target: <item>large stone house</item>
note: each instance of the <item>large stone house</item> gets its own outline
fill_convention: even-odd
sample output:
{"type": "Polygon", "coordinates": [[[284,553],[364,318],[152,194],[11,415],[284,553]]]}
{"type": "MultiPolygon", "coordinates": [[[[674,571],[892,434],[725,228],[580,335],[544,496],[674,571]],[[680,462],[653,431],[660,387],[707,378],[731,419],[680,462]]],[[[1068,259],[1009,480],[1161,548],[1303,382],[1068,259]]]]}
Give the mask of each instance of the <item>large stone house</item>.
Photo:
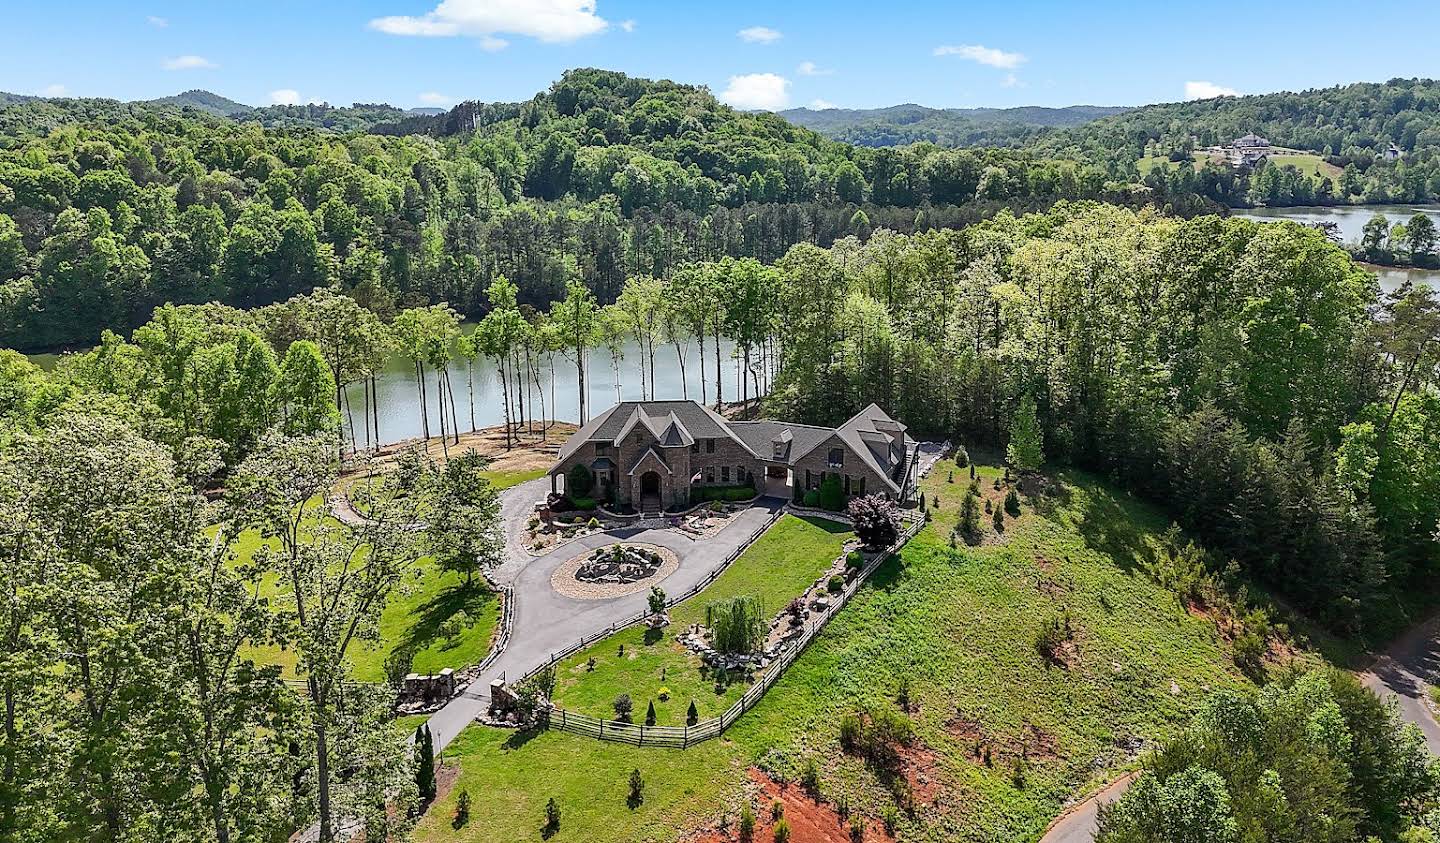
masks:
{"type": "Polygon", "coordinates": [[[838,476],[846,496],[883,494],[903,503],[913,498],[916,481],[916,443],[901,425],[873,403],[836,429],[776,421],[731,421],[694,401],[625,401],[591,419],[565,442],[550,473],[552,492],[599,499],[648,513],[683,508],[706,498],[709,489],[748,486],[770,496],[800,500],[806,491],[817,490],[828,475],[838,476]],[[566,490],[567,481],[576,465],[585,465],[592,481],[590,490],[566,490]]]}

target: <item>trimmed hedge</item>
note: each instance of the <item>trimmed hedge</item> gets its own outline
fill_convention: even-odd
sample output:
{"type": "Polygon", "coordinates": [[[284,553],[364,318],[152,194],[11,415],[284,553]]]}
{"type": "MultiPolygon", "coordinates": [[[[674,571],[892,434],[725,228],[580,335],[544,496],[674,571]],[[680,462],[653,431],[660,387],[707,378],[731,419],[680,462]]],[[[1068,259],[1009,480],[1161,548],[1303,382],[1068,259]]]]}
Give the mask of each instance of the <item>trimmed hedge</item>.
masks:
{"type": "Polygon", "coordinates": [[[691,502],[696,503],[707,501],[746,501],[756,496],[757,492],[752,486],[744,485],[740,486],[700,486],[691,488],[691,502]]]}

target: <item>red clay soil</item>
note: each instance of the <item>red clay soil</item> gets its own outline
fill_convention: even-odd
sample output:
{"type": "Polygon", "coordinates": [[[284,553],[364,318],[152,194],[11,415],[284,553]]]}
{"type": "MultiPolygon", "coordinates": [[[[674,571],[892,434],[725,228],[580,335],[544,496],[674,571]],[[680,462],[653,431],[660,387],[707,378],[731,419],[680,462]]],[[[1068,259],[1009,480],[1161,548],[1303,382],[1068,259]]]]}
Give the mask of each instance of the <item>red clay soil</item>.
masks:
{"type": "MultiPolygon", "coordinates": [[[[753,768],[748,772],[756,790],[751,806],[756,818],[754,841],[769,841],[773,839],[772,803],[779,801],[784,807],[783,816],[790,826],[792,843],[852,843],[849,821],[841,819],[831,803],[815,801],[801,786],[795,784],[785,785],[778,784],[762,771],[753,768]]],[[[739,840],[738,819],[731,816],[727,829],[709,829],[691,838],[689,843],[734,843],[739,840]]],[[[872,843],[892,840],[878,820],[871,818],[867,823],[863,840],[872,843]]]]}

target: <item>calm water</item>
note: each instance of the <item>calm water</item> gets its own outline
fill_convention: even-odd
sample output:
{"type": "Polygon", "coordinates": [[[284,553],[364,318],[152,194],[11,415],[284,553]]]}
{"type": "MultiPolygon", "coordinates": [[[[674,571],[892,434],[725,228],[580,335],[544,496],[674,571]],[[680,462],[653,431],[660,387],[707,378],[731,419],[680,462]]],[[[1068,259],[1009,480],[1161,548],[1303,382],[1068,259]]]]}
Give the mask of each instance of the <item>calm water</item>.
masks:
{"type": "MultiPolygon", "coordinates": [[[[1336,224],[1343,244],[1356,245],[1360,242],[1365,224],[1378,214],[1386,216],[1390,224],[1407,221],[1417,213],[1424,213],[1440,225],[1440,207],[1429,205],[1382,205],[1374,206],[1263,208],[1235,211],[1236,216],[1263,221],[1290,220],[1306,224],[1325,222],[1336,224]]],[[[1391,290],[1408,280],[1414,284],[1425,284],[1440,289],[1440,270],[1412,269],[1375,266],[1366,264],[1367,268],[1378,276],[1382,289],[1391,290]]]]}
{"type": "MultiPolygon", "coordinates": [[[[401,356],[393,357],[377,379],[380,444],[389,444],[422,436],[419,391],[410,362],[401,356]]],[[[542,359],[540,377],[543,399],[532,379],[525,399],[526,415],[537,420],[543,416],[572,422],[578,419],[577,374],[572,359],[557,353],[554,360],[553,403],[549,365],[542,359]]],[[[501,387],[493,363],[481,358],[474,363],[474,421],[477,427],[497,425],[504,421],[501,387]]],[[[592,417],[617,402],[616,376],[608,349],[594,349],[590,351],[586,383],[592,417]]],[[[674,347],[657,344],[655,351],[654,397],[678,400],[686,395],[674,347]]],[[[624,348],[618,376],[620,401],[642,399],[639,347],[630,343],[624,348]]],[[[471,414],[470,389],[465,359],[456,359],[451,366],[451,387],[462,432],[470,430],[471,414]]],[[[739,400],[733,342],[721,338],[721,373],[725,400],[739,400]]],[[[688,396],[697,400],[702,396],[699,345],[691,341],[685,367],[688,396]]],[[[364,402],[364,387],[356,382],[345,391],[359,440],[363,446],[365,427],[361,419],[364,402]]],[[[433,371],[426,372],[431,435],[439,435],[438,381],[433,371]]],[[[706,343],[704,376],[706,396],[713,403],[715,395],[715,361],[713,339],[706,343]]],[[[31,354],[29,359],[47,371],[53,370],[61,354],[31,354]]]]}
{"type": "MultiPolygon", "coordinates": [[[[378,377],[379,433],[383,445],[422,436],[419,390],[410,361],[396,356],[378,377]]],[[[525,398],[526,415],[539,420],[542,408],[546,417],[575,422],[578,417],[577,373],[572,359],[560,353],[554,357],[553,404],[550,368],[542,357],[539,391],[532,380],[525,398]]],[[[474,421],[477,427],[495,426],[505,421],[501,386],[494,365],[482,358],[474,363],[474,421]]],[[[595,416],[617,401],[616,378],[608,349],[591,349],[586,375],[590,415],[595,416]]],[[[655,345],[655,396],[662,399],[684,398],[681,372],[673,345],[655,345]]],[[[621,400],[642,399],[639,346],[627,345],[619,365],[619,395],[621,400]]],[[[466,360],[456,359],[451,368],[451,388],[462,432],[470,429],[470,396],[466,360]]],[[[723,394],[726,400],[738,400],[733,342],[721,339],[723,394]]],[[[697,344],[691,341],[685,367],[689,398],[701,398],[700,354],[697,344]]],[[[426,372],[431,435],[439,434],[438,380],[431,371],[426,372]]],[[[364,398],[364,387],[353,383],[346,392],[361,444],[364,426],[360,419],[364,398]]],[[[715,396],[714,340],[706,344],[704,379],[706,395],[712,403],[715,396]]]]}

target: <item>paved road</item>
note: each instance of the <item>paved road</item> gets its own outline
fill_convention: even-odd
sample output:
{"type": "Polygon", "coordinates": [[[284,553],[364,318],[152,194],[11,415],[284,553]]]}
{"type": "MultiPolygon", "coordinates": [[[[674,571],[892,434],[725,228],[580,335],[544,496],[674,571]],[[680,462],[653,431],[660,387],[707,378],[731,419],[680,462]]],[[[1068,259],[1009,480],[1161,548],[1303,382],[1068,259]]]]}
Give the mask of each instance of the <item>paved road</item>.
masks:
{"type": "MultiPolygon", "coordinates": [[[[1386,652],[1378,657],[1369,669],[1359,674],[1362,683],[1383,700],[1396,699],[1402,721],[1415,724],[1421,729],[1431,754],[1440,755],[1440,724],[1428,698],[1429,681],[1440,678],[1440,615],[1414,628],[1394,642],[1386,652]]],[[[1114,802],[1128,787],[1132,778],[1128,776],[1113,783],[1099,793],[1060,816],[1041,839],[1041,843],[1090,843],[1094,839],[1098,805],[1103,802],[1114,802]]]]}
{"type": "MultiPolygon", "coordinates": [[[[784,501],[764,498],[738,515],[717,534],[697,541],[671,530],[624,529],[582,537],[540,557],[518,560],[513,556],[498,572],[514,589],[512,632],[508,646],[480,677],[428,720],[437,751],[446,746],[489,705],[489,682],[503,674],[512,681],[547,661],[556,652],[578,640],[605,630],[613,624],[645,609],[649,590],[611,599],[579,600],[559,595],[549,583],[555,568],[587,550],[623,541],[643,542],[663,546],[675,552],[681,566],[659,584],[671,595],[682,594],[702,581],[779,509],[784,501]]],[[[528,519],[528,503],[505,507],[508,534],[512,511],[528,519]]],[[[524,490],[520,484],[512,497],[533,501],[534,490],[524,490]]]]}
{"type": "Polygon", "coordinates": [[[1440,755],[1440,726],[1428,699],[1428,683],[1440,676],[1440,616],[1417,626],[1395,641],[1384,655],[1379,656],[1368,670],[1360,674],[1361,681],[1383,699],[1397,699],[1401,719],[1419,726],[1432,754],[1440,755]]]}

